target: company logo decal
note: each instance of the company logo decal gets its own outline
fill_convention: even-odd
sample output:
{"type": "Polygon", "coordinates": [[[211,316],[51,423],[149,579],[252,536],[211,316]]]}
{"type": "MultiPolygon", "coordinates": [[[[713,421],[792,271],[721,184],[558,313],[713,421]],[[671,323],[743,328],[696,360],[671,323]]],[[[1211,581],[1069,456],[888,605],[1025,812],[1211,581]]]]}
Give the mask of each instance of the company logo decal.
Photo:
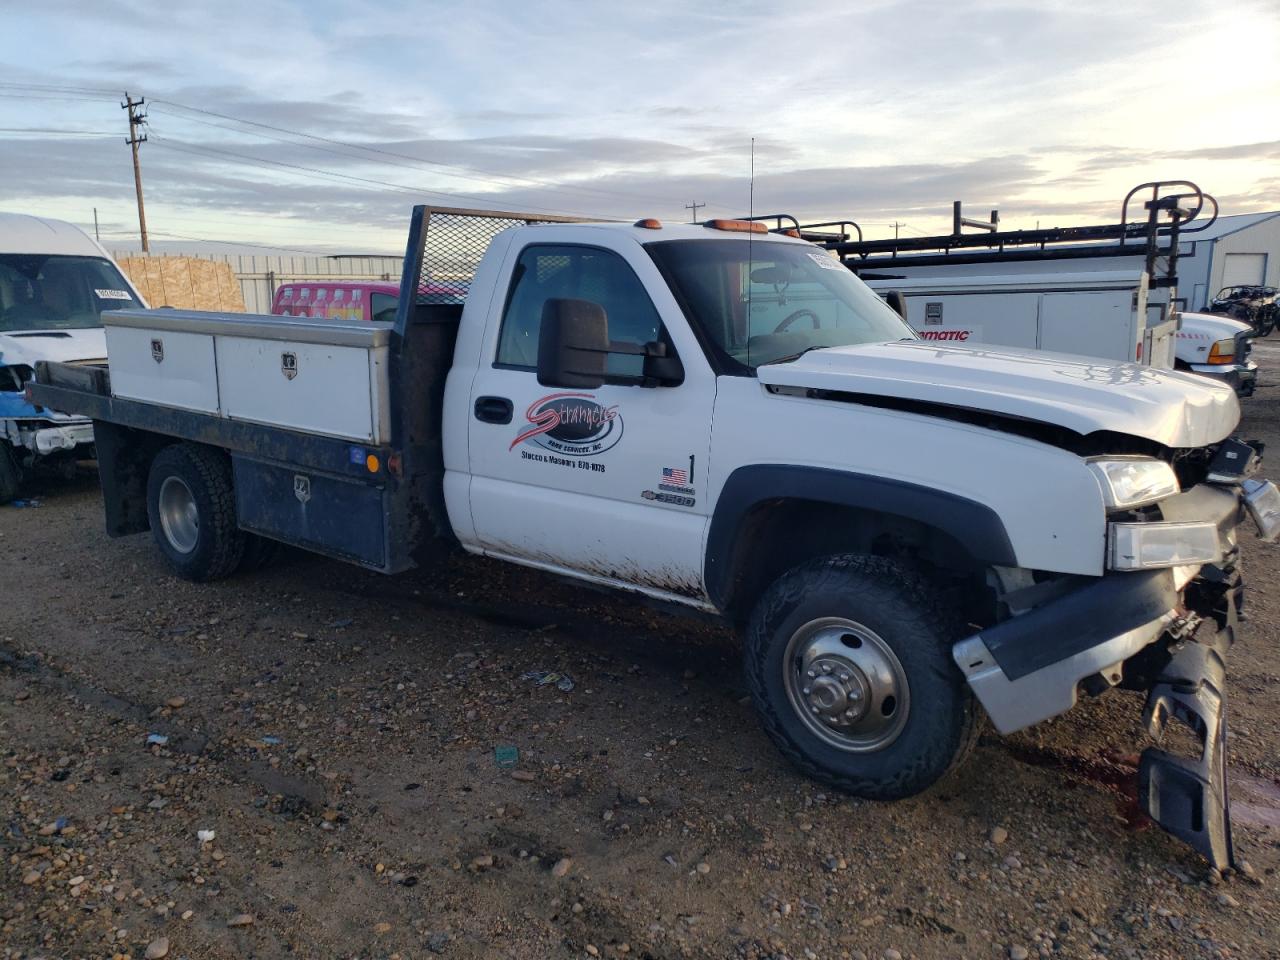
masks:
{"type": "Polygon", "coordinates": [[[290,352],[283,352],[281,355],[281,371],[285,378],[290,381],[298,375],[298,363],[296,353],[290,352]]]}
{"type": "Polygon", "coordinates": [[[949,330],[928,330],[920,331],[921,339],[932,341],[946,341],[961,342],[968,341],[974,335],[976,331],[964,329],[951,329],[949,330]]]}
{"type": "Polygon", "coordinates": [[[152,339],[150,342],[151,350],[151,354],[155,362],[159,363],[163,361],[164,357],[164,347],[162,339],[152,339]]]}
{"type": "Polygon", "coordinates": [[[297,473],[294,477],[294,494],[298,501],[305,505],[311,498],[311,484],[309,478],[297,473]]]}
{"type": "Polygon", "coordinates": [[[577,457],[592,457],[608,451],[622,439],[624,424],[617,405],[605,406],[588,393],[563,392],[548,395],[534,401],[524,413],[529,424],[511,442],[509,451],[525,441],[558,454],[577,457]]]}

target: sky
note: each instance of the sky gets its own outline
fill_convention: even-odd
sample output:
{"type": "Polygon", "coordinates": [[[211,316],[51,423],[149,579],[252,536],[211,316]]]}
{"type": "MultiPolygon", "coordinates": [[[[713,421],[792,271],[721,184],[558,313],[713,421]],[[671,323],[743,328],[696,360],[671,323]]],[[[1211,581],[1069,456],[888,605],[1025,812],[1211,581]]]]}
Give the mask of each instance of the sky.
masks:
{"type": "Polygon", "coordinates": [[[954,199],[979,220],[998,207],[1004,228],[1115,222],[1129,187],[1155,179],[1189,179],[1217,197],[1225,215],[1280,208],[1280,1],[862,0],[856,3],[523,0],[453,2],[346,0],[221,0],[219,4],[132,0],[0,0],[0,209],[52,216],[92,229],[94,207],[108,249],[137,248],[137,216],[123,95],[145,96],[148,141],[139,148],[152,248],[400,253],[413,203],[627,218],[691,219],[694,202],[700,217],[787,212],[803,220],[853,219],[872,237],[946,232],[954,199]]]}

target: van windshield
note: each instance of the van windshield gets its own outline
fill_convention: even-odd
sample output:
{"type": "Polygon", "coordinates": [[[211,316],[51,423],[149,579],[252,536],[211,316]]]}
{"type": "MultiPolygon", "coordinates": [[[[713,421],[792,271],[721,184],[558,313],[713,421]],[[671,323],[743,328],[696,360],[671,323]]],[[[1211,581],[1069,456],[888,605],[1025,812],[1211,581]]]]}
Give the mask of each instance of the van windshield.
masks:
{"type": "Polygon", "coordinates": [[[102,311],[140,306],[116,267],[103,258],[23,254],[0,254],[0,333],[25,331],[100,327],[102,311]]]}
{"type": "Polygon", "coordinates": [[[825,251],[810,245],[736,239],[728,240],[677,240],[648,243],[645,247],[666,278],[689,319],[729,373],[751,374],[757,366],[792,359],[811,349],[916,338],[914,331],[877,295],[825,251]]]}

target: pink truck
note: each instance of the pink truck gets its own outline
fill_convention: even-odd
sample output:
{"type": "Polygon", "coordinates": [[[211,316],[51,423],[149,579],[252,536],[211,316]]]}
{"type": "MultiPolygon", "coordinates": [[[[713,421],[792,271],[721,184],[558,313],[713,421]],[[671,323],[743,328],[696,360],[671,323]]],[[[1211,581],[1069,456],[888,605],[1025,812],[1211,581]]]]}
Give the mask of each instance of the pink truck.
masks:
{"type": "MultiPolygon", "coordinates": [[[[273,315],[320,317],[350,321],[395,322],[400,290],[400,282],[371,280],[343,281],[294,281],[283,283],[277,288],[271,311],[273,315]]],[[[431,284],[422,292],[455,297],[458,304],[464,302],[467,292],[465,284],[431,284]]]]}
{"type": "Polygon", "coordinates": [[[399,298],[399,284],[391,281],[298,281],[283,283],[276,291],[271,313],[275,315],[318,317],[356,321],[394,321],[399,298]]]}

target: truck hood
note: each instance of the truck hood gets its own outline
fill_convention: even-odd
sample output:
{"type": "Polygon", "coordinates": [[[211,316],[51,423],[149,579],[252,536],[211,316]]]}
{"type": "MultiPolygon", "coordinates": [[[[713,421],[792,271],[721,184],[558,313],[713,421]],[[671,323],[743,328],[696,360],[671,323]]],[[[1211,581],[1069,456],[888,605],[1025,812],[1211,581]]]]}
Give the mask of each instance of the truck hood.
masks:
{"type": "Polygon", "coordinates": [[[1191,334],[1202,334],[1214,340],[1232,338],[1241,333],[1252,329],[1249,324],[1226,316],[1191,312],[1180,313],[1181,323],[1180,336],[1184,331],[1191,334]]]}
{"type": "Polygon", "coordinates": [[[105,360],[107,354],[103,327],[93,328],[0,332],[0,366],[22,365],[34,366],[37,361],[72,362],[91,360],[105,360]]]}
{"type": "Polygon", "coordinates": [[[1174,448],[1193,448],[1216,442],[1230,435],[1240,417],[1239,404],[1231,387],[1201,377],[1129,363],[1115,364],[1093,358],[1005,347],[979,348],[908,341],[818,349],[793,361],[761,366],[757,372],[761,383],[903,399],[995,413],[1059,426],[1083,435],[1103,430],[1140,437],[1174,448]]]}

